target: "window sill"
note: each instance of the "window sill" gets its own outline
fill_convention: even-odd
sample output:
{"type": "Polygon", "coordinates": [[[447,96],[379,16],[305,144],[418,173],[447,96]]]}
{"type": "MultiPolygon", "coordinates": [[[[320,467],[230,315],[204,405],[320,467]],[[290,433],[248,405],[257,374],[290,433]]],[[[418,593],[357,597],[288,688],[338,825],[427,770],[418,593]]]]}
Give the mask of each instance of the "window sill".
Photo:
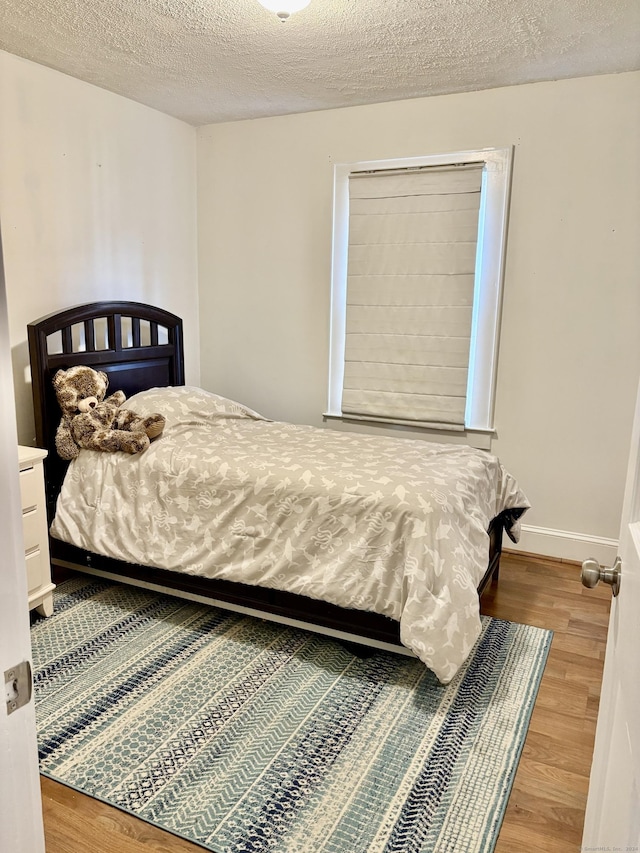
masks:
{"type": "Polygon", "coordinates": [[[400,436],[434,442],[443,443],[465,444],[483,450],[491,450],[492,440],[495,435],[495,429],[440,429],[404,423],[392,423],[385,421],[377,421],[360,418],[356,419],[341,414],[323,413],[323,418],[328,428],[348,432],[362,432],[374,435],[400,436]]]}

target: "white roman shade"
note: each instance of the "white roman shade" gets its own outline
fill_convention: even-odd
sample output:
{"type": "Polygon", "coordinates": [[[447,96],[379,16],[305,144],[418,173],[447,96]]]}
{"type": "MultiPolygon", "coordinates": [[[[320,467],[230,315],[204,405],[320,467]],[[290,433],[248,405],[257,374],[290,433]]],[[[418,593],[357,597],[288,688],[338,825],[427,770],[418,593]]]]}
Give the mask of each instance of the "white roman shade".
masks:
{"type": "Polygon", "coordinates": [[[349,177],[349,222],[344,376],[341,407],[343,415],[458,429],[464,428],[470,345],[483,162],[464,165],[352,173],[349,177]]]}

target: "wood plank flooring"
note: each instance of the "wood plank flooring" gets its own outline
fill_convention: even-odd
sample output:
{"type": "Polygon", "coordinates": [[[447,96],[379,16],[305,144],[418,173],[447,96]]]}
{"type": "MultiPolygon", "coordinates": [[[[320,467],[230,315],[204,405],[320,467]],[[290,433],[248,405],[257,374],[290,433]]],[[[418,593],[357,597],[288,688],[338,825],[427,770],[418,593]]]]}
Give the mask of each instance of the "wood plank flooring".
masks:
{"type": "MultiPolygon", "coordinates": [[[[495,853],[579,853],[601,683],[611,593],[608,587],[588,590],[581,586],[577,564],[506,552],[502,559],[499,583],[489,586],[482,599],[482,611],[488,615],[554,630],[552,646],[495,853]]],[[[47,853],[141,853],[151,851],[166,853],[201,853],[203,848],[159,830],[142,821],[42,777],[43,807],[47,853]]]]}
{"type": "Polygon", "coordinates": [[[577,853],[580,849],[606,642],[611,592],[602,586],[590,591],[581,585],[579,565],[512,554],[503,557],[499,581],[483,595],[482,611],[488,615],[554,630],[554,638],[495,853],[577,853]]]}

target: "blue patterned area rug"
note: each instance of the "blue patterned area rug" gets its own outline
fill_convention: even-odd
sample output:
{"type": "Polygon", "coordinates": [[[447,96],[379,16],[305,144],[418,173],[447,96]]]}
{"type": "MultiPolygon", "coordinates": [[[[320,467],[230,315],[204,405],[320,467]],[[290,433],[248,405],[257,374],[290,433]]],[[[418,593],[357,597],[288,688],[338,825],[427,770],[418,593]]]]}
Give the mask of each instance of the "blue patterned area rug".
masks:
{"type": "Polygon", "coordinates": [[[35,692],[41,773],[218,853],[391,853],[397,851],[420,853],[487,853],[494,849],[550,644],[551,632],[485,617],[483,633],[468,664],[446,688],[415,659],[383,653],[360,659],[327,638],[150,592],[87,577],[65,582],[56,591],[54,615],[32,625],[35,692]]]}

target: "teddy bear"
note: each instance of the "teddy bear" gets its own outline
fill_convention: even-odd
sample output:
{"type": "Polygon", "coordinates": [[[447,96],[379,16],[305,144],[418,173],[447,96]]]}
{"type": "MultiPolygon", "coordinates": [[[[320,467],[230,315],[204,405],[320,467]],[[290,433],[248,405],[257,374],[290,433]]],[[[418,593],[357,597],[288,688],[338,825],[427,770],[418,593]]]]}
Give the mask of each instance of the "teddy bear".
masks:
{"type": "Polygon", "coordinates": [[[66,370],[58,370],[53,379],[53,385],[63,416],[56,433],[55,441],[57,452],[62,459],[69,460],[76,458],[82,448],[111,452],[122,451],[132,454],[147,450],[150,440],[159,436],[164,429],[165,419],[161,414],[152,414],[144,418],[130,410],[120,408],[127,398],[122,391],[117,391],[105,399],[109,381],[106,373],[86,366],[77,366],[66,370]]]}

